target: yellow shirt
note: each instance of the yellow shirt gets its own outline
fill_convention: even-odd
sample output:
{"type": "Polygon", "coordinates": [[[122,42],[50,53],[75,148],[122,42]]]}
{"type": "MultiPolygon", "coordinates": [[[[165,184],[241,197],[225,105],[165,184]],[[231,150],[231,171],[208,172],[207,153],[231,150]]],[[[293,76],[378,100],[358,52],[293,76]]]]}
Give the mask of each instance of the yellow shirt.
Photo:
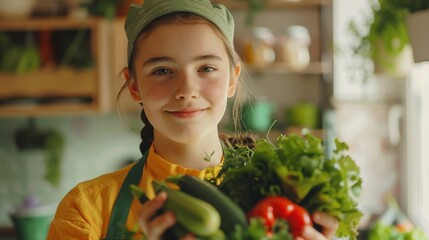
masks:
{"type": "MultiPolygon", "coordinates": [[[[109,173],[79,184],[66,195],[59,205],[57,211],[49,229],[48,240],[60,240],[64,239],[71,240],[98,240],[106,237],[107,230],[112,209],[122,184],[132,165],[131,165],[112,173],[109,173]]],[[[155,153],[153,147],[151,147],[148,156],[139,185],[146,193],[149,198],[154,198],[154,191],[151,185],[152,180],[162,180],[169,176],[177,174],[187,174],[204,178],[206,172],[198,170],[186,168],[168,162],[155,153]]],[[[141,209],[141,204],[135,199],[133,199],[126,226],[130,230],[134,230],[138,224],[137,220],[141,209]]],[[[213,169],[217,173],[220,169],[220,164],[213,169]]]]}

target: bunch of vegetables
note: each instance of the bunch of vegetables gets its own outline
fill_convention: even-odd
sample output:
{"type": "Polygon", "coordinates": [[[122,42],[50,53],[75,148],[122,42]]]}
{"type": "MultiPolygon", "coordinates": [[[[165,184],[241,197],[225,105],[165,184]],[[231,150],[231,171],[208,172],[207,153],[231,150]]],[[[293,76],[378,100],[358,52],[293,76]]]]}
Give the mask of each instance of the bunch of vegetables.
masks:
{"type": "MultiPolygon", "coordinates": [[[[156,192],[165,191],[168,197],[165,204],[156,214],[158,215],[170,211],[175,214],[177,221],[175,225],[164,233],[163,239],[178,239],[188,233],[192,233],[200,240],[255,240],[268,239],[268,237],[273,240],[292,240],[290,226],[286,219],[270,219],[270,228],[268,229],[263,218],[254,218],[248,219],[244,211],[216,187],[208,182],[193,176],[187,175],[177,175],[169,178],[162,182],[154,181],[153,185],[156,192]],[[172,188],[168,184],[173,184],[176,186],[172,188]],[[268,230],[271,234],[267,235],[268,230]]],[[[137,185],[131,185],[131,190],[134,196],[138,198],[142,203],[148,200],[143,191],[137,185]]],[[[135,239],[136,233],[130,232],[125,232],[126,239],[135,239]]],[[[267,204],[261,203],[259,209],[262,210],[267,204]]],[[[257,208],[254,214],[259,214],[257,208]]]]}
{"type": "MultiPolygon", "coordinates": [[[[177,224],[166,232],[163,239],[177,239],[190,231],[199,239],[255,240],[268,239],[291,240],[300,235],[305,227],[313,224],[310,216],[313,211],[323,211],[339,219],[340,225],[336,233],[338,237],[349,237],[356,240],[357,226],[362,213],[356,208],[361,186],[361,180],[359,176],[359,169],[351,158],[343,152],[348,149],[345,143],[336,140],[336,150],[331,158],[326,157],[321,140],[309,134],[304,137],[292,134],[287,136],[280,136],[275,144],[265,140],[257,141],[255,147],[231,146],[225,150],[224,163],[221,171],[217,174],[206,174],[211,177],[203,180],[189,175],[175,175],[161,182],[153,181],[155,192],[165,191],[168,196],[165,204],[158,214],[170,210],[176,215],[177,224]],[[171,184],[176,185],[171,189],[171,184]]],[[[148,199],[137,186],[132,186],[133,193],[143,202],[148,199]]]]}
{"type": "MultiPolygon", "coordinates": [[[[357,234],[357,227],[362,215],[357,206],[361,190],[361,180],[358,165],[344,152],[349,149],[346,143],[335,140],[336,148],[331,157],[326,156],[322,140],[308,133],[303,137],[293,134],[280,136],[274,144],[266,140],[259,140],[253,149],[246,147],[230,147],[225,152],[223,170],[215,177],[207,180],[218,186],[220,190],[227,195],[247,213],[252,212],[261,202],[272,196],[278,196],[290,200],[296,209],[301,208],[301,224],[312,224],[304,215],[318,211],[325,212],[337,218],[340,223],[336,233],[336,237],[349,237],[356,240],[357,234]]],[[[300,230],[291,225],[296,224],[297,219],[289,222],[292,234],[297,235],[300,230]]],[[[270,227],[269,220],[265,218],[265,223],[270,227]]]]}

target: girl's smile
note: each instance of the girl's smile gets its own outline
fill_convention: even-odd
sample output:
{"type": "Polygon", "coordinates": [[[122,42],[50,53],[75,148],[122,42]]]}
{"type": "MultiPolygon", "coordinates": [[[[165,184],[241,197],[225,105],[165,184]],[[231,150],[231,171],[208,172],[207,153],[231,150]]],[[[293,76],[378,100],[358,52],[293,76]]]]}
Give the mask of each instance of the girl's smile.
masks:
{"type": "Polygon", "coordinates": [[[171,111],[167,111],[167,112],[176,117],[181,118],[187,119],[189,118],[193,118],[198,116],[204,112],[206,110],[204,109],[183,109],[181,110],[171,111]]]}

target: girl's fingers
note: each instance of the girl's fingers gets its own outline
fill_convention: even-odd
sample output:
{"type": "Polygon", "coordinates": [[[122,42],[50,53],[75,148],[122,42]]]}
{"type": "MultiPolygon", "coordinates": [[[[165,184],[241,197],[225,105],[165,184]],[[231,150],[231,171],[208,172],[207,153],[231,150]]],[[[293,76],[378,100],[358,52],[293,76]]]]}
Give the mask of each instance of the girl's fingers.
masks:
{"type": "Polygon", "coordinates": [[[145,234],[148,234],[149,230],[150,230],[149,225],[151,221],[157,210],[161,208],[164,204],[167,197],[167,196],[165,192],[161,192],[153,199],[145,202],[142,206],[142,210],[139,217],[139,224],[142,230],[145,234]]]}
{"type": "Polygon", "coordinates": [[[319,212],[317,212],[313,214],[313,221],[317,224],[323,227],[322,231],[323,235],[327,237],[328,239],[332,239],[334,236],[339,224],[338,220],[332,216],[328,214],[319,212]]]}
{"type": "Polygon", "coordinates": [[[327,238],[315,229],[314,228],[310,226],[306,226],[303,231],[301,237],[303,238],[295,238],[295,240],[301,239],[302,240],[304,239],[309,240],[325,240],[329,238],[327,238]]]}
{"type": "Polygon", "coordinates": [[[147,222],[154,216],[155,212],[163,206],[167,196],[165,192],[162,192],[158,194],[154,199],[146,201],[142,206],[142,210],[140,215],[140,219],[147,222]]]}
{"type": "Polygon", "coordinates": [[[190,234],[188,234],[184,236],[180,239],[183,240],[195,240],[195,239],[194,235],[190,234]]]}
{"type": "Polygon", "coordinates": [[[148,239],[161,239],[161,237],[165,232],[166,230],[174,225],[176,221],[173,213],[171,212],[167,212],[158,216],[151,221],[148,225],[148,230],[146,234],[148,239]]]}

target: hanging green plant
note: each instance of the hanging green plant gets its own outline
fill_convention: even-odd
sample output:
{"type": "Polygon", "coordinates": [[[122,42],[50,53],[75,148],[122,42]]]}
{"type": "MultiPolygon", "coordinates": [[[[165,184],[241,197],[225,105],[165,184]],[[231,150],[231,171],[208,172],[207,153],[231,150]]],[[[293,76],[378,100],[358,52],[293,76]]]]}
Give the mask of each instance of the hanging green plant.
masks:
{"type": "Polygon", "coordinates": [[[45,138],[45,146],[46,156],[45,163],[46,167],[44,179],[49,182],[52,186],[58,187],[60,182],[61,174],[61,161],[63,154],[64,145],[64,141],[63,136],[59,132],[55,131],[50,131],[45,138]]]}
{"type": "Polygon", "coordinates": [[[61,175],[61,165],[63,154],[64,146],[65,142],[64,137],[59,131],[53,129],[47,130],[42,130],[36,127],[35,120],[30,118],[26,127],[17,130],[15,134],[15,143],[18,149],[22,151],[29,150],[40,150],[44,151],[45,155],[45,172],[44,179],[54,187],[58,187],[60,183],[61,175]]]}

